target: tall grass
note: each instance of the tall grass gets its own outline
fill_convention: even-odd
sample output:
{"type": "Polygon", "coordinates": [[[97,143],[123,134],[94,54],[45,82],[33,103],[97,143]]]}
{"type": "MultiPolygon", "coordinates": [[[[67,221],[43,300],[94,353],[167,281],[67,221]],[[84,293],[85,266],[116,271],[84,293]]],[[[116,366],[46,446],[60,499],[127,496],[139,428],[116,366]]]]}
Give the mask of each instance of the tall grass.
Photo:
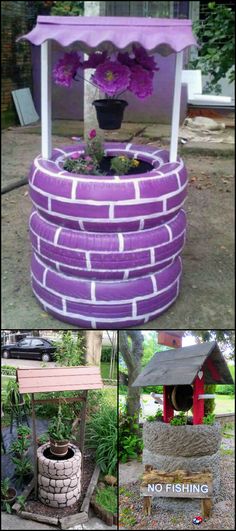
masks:
{"type": "Polygon", "coordinates": [[[100,467],[101,471],[105,474],[116,474],[117,470],[117,410],[112,404],[106,401],[102,401],[98,410],[91,414],[90,418],[87,424],[86,433],[86,446],[95,450],[95,456],[96,462],[100,467]]]}

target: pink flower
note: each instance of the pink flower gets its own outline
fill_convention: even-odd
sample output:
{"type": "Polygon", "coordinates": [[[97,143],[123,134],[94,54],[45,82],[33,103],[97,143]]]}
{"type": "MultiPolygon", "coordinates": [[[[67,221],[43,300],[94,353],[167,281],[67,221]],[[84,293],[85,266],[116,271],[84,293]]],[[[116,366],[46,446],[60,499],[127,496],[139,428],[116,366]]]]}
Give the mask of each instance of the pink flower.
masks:
{"type": "Polygon", "coordinates": [[[78,68],[82,66],[81,59],[77,52],[71,52],[69,53],[65,53],[63,58],[58,61],[53,70],[53,78],[55,83],[59,85],[67,87],[71,87],[73,79],[76,73],[78,68]]]}
{"type": "Polygon", "coordinates": [[[97,130],[93,129],[89,132],[89,139],[92,139],[96,137],[96,131],[97,130]]]}
{"type": "Polygon", "coordinates": [[[134,93],[138,98],[143,99],[149,96],[153,93],[153,72],[146,70],[140,66],[138,65],[131,68],[131,76],[129,85],[128,90],[134,93]]]}
{"type": "Polygon", "coordinates": [[[88,162],[92,161],[92,157],[88,155],[89,156],[85,156],[85,160],[88,162]]]}
{"type": "Polygon", "coordinates": [[[91,79],[94,84],[109,96],[113,96],[117,93],[121,92],[127,89],[130,79],[130,70],[128,67],[117,62],[107,60],[105,63],[101,64],[97,67],[95,72],[91,79]]]}
{"type": "Polygon", "coordinates": [[[80,153],[74,153],[69,157],[74,160],[75,160],[79,158],[80,158],[80,153]]]}
{"type": "Polygon", "coordinates": [[[87,168],[88,171],[92,171],[94,169],[93,165],[88,165],[87,168]]]}
{"type": "Polygon", "coordinates": [[[105,51],[103,52],[95,52],[91,53],[88,60],[84,61],[83,66],[84,69],[89,68],[95,68],[100,64],[104,63],[106,61],[107,57],[107,52],[105,51]]]}

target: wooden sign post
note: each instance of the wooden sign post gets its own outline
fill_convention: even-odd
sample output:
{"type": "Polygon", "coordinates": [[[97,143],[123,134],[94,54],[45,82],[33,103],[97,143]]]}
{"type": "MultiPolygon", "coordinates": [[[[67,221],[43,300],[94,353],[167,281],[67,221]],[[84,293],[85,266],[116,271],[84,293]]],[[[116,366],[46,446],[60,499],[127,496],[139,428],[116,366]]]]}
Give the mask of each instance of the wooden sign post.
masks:
{"type": "Polygon", "coordinates": [[[142,477],[142,481],[140,489],[140,495],[144,497],[144,512],[149,515],[151,514],[151,503],[153,497],[193,498],[201,498],[202,512],[204,517],[209,517],[212,509],[212,475],[210,472],[192,473],[182,470],[176,470],[172,472],[165,472],[156,470],[150,465],[145,465],[145,472],[142,477]]]}

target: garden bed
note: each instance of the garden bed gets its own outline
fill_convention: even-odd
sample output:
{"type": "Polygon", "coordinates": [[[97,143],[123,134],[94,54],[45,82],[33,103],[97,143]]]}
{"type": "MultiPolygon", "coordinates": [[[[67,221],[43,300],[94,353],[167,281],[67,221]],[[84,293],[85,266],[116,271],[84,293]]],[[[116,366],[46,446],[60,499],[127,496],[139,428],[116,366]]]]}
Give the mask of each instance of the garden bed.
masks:
{"type": "Polygon", "coordinates": [[[90,501],[98,480],[99,472],[99,468],[95,465],[92,454],[90,453],[83,458],[83,469],[81,485],[81,494],[79,500],[72,506],[60,509],[47,506],[43,504],[39,501],[34,499],[34,494],[32,490],[33,484],[33,481],[30,489],[28,489],[28,498],[22,511],[18,505],[19,504],[15,504],[14,508],[22,518],[30,519],[42,522],[46,522],[52,525],[60,526],[63,529],[84,522],[88,520],[88,513],[90,501]]]}

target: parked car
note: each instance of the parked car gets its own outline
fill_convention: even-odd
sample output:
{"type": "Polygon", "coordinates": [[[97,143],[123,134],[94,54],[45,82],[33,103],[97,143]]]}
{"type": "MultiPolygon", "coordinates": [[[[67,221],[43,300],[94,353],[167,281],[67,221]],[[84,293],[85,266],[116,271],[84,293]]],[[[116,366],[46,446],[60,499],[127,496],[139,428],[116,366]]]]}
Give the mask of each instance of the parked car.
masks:
{"type": "Polygon", "coordinates": [[[27,337],[15,343],[5,345],[1,347],[1,353],[3,358],[23,358],[27,359],[40,360],[45,362],[54,360],[54,352],[56,351],[56,347],[52,341],[47,340],[40,337],[27,337]]]}

